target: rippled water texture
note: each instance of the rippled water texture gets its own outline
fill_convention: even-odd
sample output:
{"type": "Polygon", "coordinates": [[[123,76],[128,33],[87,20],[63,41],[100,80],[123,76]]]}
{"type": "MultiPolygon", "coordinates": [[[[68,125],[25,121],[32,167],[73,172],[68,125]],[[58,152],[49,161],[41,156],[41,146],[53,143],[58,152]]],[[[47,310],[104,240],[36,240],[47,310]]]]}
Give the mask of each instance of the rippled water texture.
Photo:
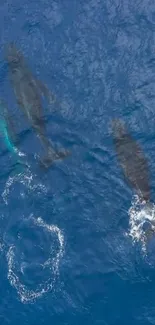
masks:
{"type": "Polygon", "coordinates": [[[128,0],[120,1],[83,0],[49,1],[10,0],[0,2],[0,22],[1,40],[0,63],[0,97],[6,101],[18,139],[17,143],[18,153],[26,163],[26,168],[19,169],[12,154],[8,152],[2,138],[0,138],[0,189],[1,193],[0,262],[0,325],[47,325],[77,325],[82,324],[97,325],[146,325],[155,324],[155,236],[145,237],[145,227],[154,222],[155,158],[155,1],[128,0]],[[8,67],[5,57],[5,50],[8,43],[13,41],[21,49],[33,74],[48,86],[58,100],[53,104],[43,101],[47,134],[57,148],[65,148],[71,151],[71,155],[62,161],[55,162],[51,168],[45,171],[38,166],[38,157],[42,155],[40,144],[30,125],[24,118],[17,104],[8,76],[8,67]],[[144,150],[150,170],[150,180],[152,208],[148,209],[139,202],[134,192],[126,183],[114,149],[110,124],[112,118],[120,118],[124,120],[130,132],[144,150]]]}

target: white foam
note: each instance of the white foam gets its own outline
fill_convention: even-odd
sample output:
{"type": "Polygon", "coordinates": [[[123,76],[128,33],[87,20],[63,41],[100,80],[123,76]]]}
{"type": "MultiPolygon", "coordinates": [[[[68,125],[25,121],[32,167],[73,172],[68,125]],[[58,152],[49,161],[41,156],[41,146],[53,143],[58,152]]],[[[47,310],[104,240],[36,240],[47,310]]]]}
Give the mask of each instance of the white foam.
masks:
{"type": "MultiPolygon", "coordinates": [[[[40,183],[34,182],[34,176],[31,172],[30,169],[27,168],[25,172],[22,172],[13,176],[9,176],[9,177],[5,185],[4,192],[3,190],[2,197],[6,205],[8,205],[8,201],[10,192],[13,184],[18,183],[23,184],[24,186],[30,190],[35,191],[37,190],[38,195],[40,190],[41,193],[47,193],[47,189],[44,185],[40,183]]],[[[21,193],[21,197],[24,197],[23,192],[21,193]]]]}
{"type": "Polygon", "coordinates": [[[128,235],[132,238],[133,244],[140,242],[142,245],[142,250],[146,255],[146,240],[145,231],[143,230],[143,226],[146,221],[147,220],[151,221],[149,222],[155,221],[155,205],[153,204],[151,204],[150,208],[148,208],[146,202],[141,202],[138,196],[134,196],[132,202],[131,206],[128,212],[129,216],[129,225],[130,227],[128,235]]]}
{"type": "MultiPolygon", "coordinates": [[[[53,289],[56,278],[56,277],[59,273],[59,264],[64,252],[64,237],[62,231],[57,226],[53,225],[46,224],[41,217],[36,219],[32,216],[30,216],[29,220],[35,225],[39,227],[44,228],[47,232],[54,233],[57,235],[59,246],[58,252],[57,252],[55,257],[53,258],[52,258],[49,253],[49,258],[45,261],[43,265],[43,269],[48,267],[48,270],[52,270],[54,272],[50,272],[51,276],[49,279],[41,283],[33,290],[28,289],[28,287],[22,283],[21,282],[18,275],[17,274],[17,258],[15,253],[16,249],[15,245],[11,245],[9,248],[7,255],[8,269],[8,278],[10,282],[10,283],[17,291],[19,295],[22,302],[25,303],[31,302],[42,296],[53,289]]],[[[24,270],[23,266],[25,267],[26,263],[21,263],[21,264],[20,268],[22,273],[24,274],[24,270]]]]}

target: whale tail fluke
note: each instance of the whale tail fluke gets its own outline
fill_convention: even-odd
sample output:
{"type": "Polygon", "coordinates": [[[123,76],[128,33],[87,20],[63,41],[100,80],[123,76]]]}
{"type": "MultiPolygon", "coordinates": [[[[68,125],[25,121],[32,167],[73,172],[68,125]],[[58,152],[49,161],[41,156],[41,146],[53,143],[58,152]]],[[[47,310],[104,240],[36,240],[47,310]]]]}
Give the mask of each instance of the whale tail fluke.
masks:
{"type": "Polygon", "coordinates": [[[49,153],[44,157],[39,160],[40,164],[40,166],[46,169],[51,167],[51,166],[54,162],[56,160],[61,160],[65,158],[66,158],[71,155],[71,152],[67,150],[56,151],[56,152],[51,149],[47,152],[49,153]]]}

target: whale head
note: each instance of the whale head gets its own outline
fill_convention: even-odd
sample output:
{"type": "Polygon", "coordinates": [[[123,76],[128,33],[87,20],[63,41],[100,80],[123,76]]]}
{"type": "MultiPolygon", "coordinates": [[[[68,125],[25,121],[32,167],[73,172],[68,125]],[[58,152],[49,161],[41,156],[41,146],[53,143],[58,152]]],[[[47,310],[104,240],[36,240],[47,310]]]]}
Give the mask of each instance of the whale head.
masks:
{"type": "Polygon", "coordinates": [[[14,42],[13,42],[11,43],[10,43],[6,50],[6,58],[8,62],[9,66],[13,67],[19,65],[22,60],[23,57],[19,50],[17,49],[14,42]]]}
{"type": "Polygon", "coordinates": [[[125,125],[124,121],[123,121],[120,119],[113,119],[111,123],[111,129],[113,134],[115,138],[119,138],[119,139],[123,137],[123,136],[127,134],[126,126],[125,125]]]}

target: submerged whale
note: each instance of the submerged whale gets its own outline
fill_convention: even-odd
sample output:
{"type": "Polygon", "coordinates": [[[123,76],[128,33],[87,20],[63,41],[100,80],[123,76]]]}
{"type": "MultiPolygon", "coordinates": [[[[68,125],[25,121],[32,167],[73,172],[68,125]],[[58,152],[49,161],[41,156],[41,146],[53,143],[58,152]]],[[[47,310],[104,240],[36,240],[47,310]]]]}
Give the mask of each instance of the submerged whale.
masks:
{"type": "Polygon", "coordinates": [[[54,150],[50,140],[46,136],[46,131],[45,124],[43,118],[42,100],[42,96],[47,98],[51,98],[51,94],[45,85],[34,77],[33,76],[25,61],[23,54],[17,49],[14,43],[12,43],[7,47],[6,57],[8,62],[10,78],[17,101],[19,106],[28,120],[30,122],[46,153],[44,158],[41,160],[42,166],[49,167],[54,160],[58,159],[63,158],[69,155],[69,151],[63,150],[58,152],[54,150]]]}
{"type": "Polygon", "coordinates": [[[123,121],[119,119],[114,119],[112,122],[112,128],[113,138],[114,144],[118,159],[123,170],[126,179],[132,188],[134,188],[136,192],[139,196],[141,200],[149,202],[150,198],[149,174],[149,169],[147,160],[144,155],[143,151],[140,146],[129,133],[123,121]]]}

